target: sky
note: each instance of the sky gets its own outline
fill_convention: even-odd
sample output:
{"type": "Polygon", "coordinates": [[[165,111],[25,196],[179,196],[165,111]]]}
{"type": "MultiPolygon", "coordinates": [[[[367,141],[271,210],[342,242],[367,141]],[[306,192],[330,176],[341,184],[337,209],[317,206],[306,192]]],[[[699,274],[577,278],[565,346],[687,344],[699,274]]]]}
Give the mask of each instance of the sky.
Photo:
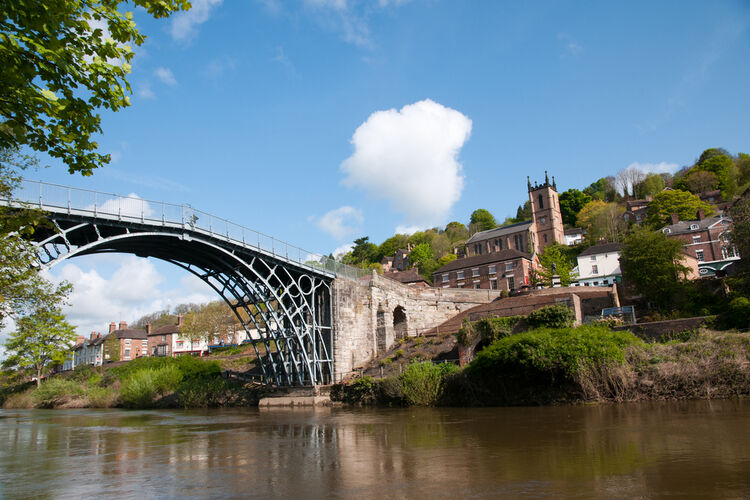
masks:
{"type": "MultiPolygon", "coordinates": [[[[42,157],[48,168],[26,173],[27,178],[178,204],[186,204],[321,254],[340,251],[361,235],[378,244],[391,235],[468,219],[473,209],[486,208],[501,221],[527,199],[526,176],[542,182],[545,170],[555,177],[559,191],[579,188],[633,165],[647,171],[672,172],[693,162],[706,147],[724,147],[732,153],[750,152],[750,64],[750,4],[745,0],[632,2],[555,1],[336,0],[256,1],[193,0],[193,9],[159,21],[136,9],[135,22],[147,38],[132,61],[132,106],[116,113],[103,113],[100,151],[113,155],[111,163],[88,177],[68,174],[64,164],[42,157]]],[[[75,288],[65,312],[81,334],[106,330],[109,321],[133,321],[145,314],[187,302],[203,303],[217,298],[201,281],[166,263],[122,254],[68,259],[48,271],[52,280],[69,280],[75,288]]]]}

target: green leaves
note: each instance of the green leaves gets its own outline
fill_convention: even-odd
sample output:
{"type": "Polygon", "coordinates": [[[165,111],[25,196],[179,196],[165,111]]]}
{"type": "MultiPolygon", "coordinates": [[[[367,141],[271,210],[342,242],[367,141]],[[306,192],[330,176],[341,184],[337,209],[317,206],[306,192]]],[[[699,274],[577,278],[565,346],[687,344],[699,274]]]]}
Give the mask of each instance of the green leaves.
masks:
{"type": "MultiPolygon", "coordinates": [[[[37,151],[43,151],[67,164],[69,172],[90,175],[94,169],[109,162],[109,156],[96,153],[98,145],[91,137],[101,132],[99,107],[116,111],[129,105],[127,95],[131,90],[126,77],[130,70],[129,62],[134,55],[130,44],[141,45],[146,39],[137,29],[131,14],[118,11],[122,0],[47,0],[43,2],[26,2],[18,0],[9,0],[0,4],[0,84],[0,149],[27,146],[37,151]]],[[[176,11],[190,9],[188,0],[135,0],[135,4],[143,7],[155,18],[165,17],[176,11]]]]}

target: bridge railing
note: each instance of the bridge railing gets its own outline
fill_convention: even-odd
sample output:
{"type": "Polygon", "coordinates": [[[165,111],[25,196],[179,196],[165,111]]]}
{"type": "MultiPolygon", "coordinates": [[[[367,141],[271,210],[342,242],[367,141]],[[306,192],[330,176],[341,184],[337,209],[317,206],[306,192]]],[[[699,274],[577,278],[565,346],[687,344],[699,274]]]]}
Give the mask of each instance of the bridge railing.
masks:
{"type": "Polygon", "coordinates": [[[43,210],[48,209],[64,210],[71,214],[87,215],[99,218],[168,227],[180,227],[255,249],[311,269],[322,270],[352,279],[363,279],[368,277],[371,271],[361,269],[338,262],[324,255],[311,252],[273,237],[232,222],[226,219],[195,209],[189,205],[180,205],[143,199],[133,194],[126,196],[36,181],[23,180],[13,194],[13,201],[24,203],[43,210]]]}

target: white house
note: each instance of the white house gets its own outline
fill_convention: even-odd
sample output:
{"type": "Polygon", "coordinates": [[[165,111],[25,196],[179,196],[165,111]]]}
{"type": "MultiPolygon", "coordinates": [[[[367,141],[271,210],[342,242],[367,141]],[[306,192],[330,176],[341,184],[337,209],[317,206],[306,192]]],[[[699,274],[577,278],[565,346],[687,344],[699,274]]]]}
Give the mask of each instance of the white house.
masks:
{"type": "Polygon", "coordinates": [[[573,229],[568,229],[564,231],[565,245],[570,246],[578,244],[583,241],[583,232],[582,228],[571,228],[573,229]]]}
{"type": "Polygon", "coordinates": [[[617,243],[604,243],[590,247],[584,251],[577,257],[578,267],[578,281],[577,286],[610,286],[620,281],[622,275],[619,261],[621,244],[617,243]]]}
{"type": "Polygon", "coordinates": [[[90,338],[90,339],[79,342],[73,347],[73,358],[71,363],[73,368],[83,364],[88,364],[96,366],[101,366],[103,362],[103,349],[104,339],[100,333],[92,332],[90,338]]]}

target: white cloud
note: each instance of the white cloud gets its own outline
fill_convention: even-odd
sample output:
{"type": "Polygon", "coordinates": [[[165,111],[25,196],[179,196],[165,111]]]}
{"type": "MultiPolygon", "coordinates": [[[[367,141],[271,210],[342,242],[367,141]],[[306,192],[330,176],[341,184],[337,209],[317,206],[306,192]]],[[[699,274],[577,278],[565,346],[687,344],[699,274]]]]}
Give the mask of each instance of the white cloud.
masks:
{"type": "Polygon", "coordinates": [[[424,100],[404,107],[400,110],[392,109],[373,113],[355,132],[351,140],[355,152],[341,164],[341,170],[346,176],[343,182],[346,186],[362,188],[374,197],[388,200],[392,207],[405,216],[407,224],[425,227],[441,224],[448,216],[452,207],[460,198],[464,182],[461,165],[458,160],[460,150],[469,137],[472,126],[471,120],[461,113],[430,100],[424,100]]]}
{"type": "Polygon", "coordinates": [[[332,253],[335,259],[339,259],[354,249],[354,244],[352,243],[348,243],[343,245],[336,248],[332,253]]]}
{"type": "Polygon", "coordinates": [[[192,8],[186,12],[182,11],[173,17],[170,30],[172,38],[179,41],[185,41],[191,39],[197,34],[197,30],[196,26],[206,22],[210,18],[212,10],[222,4],[223,0],[191,0],[192,8]]]}
{"type": "Polygon", "coordinates": [[[156,95],[153,91],[149,83],[144,83],[138,88],[137,95],[145,99],[155,99],[156,95]]]}
{"type": "Polygon", "coordinates": [[[663,173],[674,173],[681,167],[675,163],[659,162],[661,163],[646,163],[634,162],[628,165],[627,169],[637,169],[647,173],[654,173],[658,174],[663,173]]]}
{"type": "Polygon", "coordinates": [[[108,324],[113,321],[117,322],[121,320],[132,322],[146,314],[173,307],[183,303],[203,303],[220,299],[199,279],[191,275],[184,276],[178,282],[168,283],[151,260],[123,254],[118,261],[119,265],[109,277],[105,277],[97,270],[97,266],[87,266],[86,270],[71,262],[61,264],[61,269],[54,268],[49,274],[53,281],[68,280],[74,287],[69,301],[70,305],[64,308],[67,318],[77,329],[77,334],[88,336],[91,331],[107,333],[108,324]]]}
{"type": "Polygon", "coordinates": [[[205,72],[206,75],[213,78],[217,78],[221,76],[226,72],[234,70],[236,66],[235,60],[228,56],[220,56],[210,61],[206,67],[205,72]]]}
{"type": "Polygon", "coordinates": [[[174,86],[178,84],[171,69],[162,67],[158,67],[154,72],[157,78],[164,83],[170,86],[174,86]]]}
{"type": "Polygon", "coordinates": [[[85,210],[92,211],[96,210],[97,212],[102,214],[117,215],[135,217],[148,217],[152,215],[153,211],[149,203],[141,198],[136,193],[131,193],[125,197],[110,198],[100,202],[97,202],[96,206],[92,204],[86,207],[85,210]]]}
{"type": "Polygon", "coordinates": [[[430,228],[432,226],[408,225],[399,225],[395,228],[394,233],[397,234],[411,235],[419,231],[422,231],[430,228]]]}
{"type": "Polygon", "coordinates": [[[314,222],[320,229],[334,237],[340,239],[357,231],[363,222],[363,217],[361,211],[350,206],[343,206],[328,212],[320,218],[313,218],[314,222]]]}
{"type": "Polygon", "coordinates": [[[558,35],[558,40],[562,43],[563,51],[560,56],[561,58],[570,57],[574,57],[580,54],[584,50],[583,46],[573,39],[568,34],[562,33],[558,35]]]}

